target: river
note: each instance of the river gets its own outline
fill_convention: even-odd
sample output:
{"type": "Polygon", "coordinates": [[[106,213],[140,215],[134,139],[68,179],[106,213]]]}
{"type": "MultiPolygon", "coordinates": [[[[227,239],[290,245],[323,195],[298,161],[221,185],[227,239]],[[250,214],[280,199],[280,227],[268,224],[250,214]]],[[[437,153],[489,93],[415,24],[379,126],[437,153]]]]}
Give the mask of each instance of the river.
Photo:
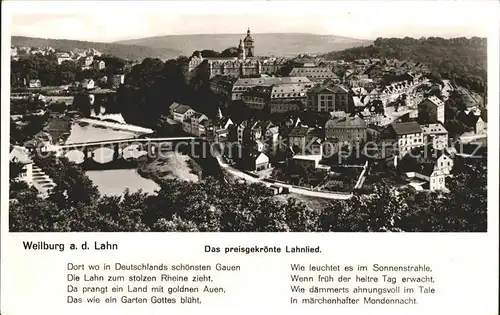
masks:
{"type": "MultiPolygon", "coordinates": [[[[108,170],[86,171],[86,175],[92,180],[99,190],[102,195],[122,195],[127,188],[132,192],[140,190],[147,193],[152,193],[160,187],[152,180],[144,178],[138,174],[137,169],[119,169],[117,170],[108,170]]],[[[67,144],[74,143],[80,143],[90,141],[112,140],[133,138],[135,134],[131,132],[108,129],[98,128],[92,125],[81,126],[74,122],[72,126],[70,134],[66,142],[67,144]]]]}

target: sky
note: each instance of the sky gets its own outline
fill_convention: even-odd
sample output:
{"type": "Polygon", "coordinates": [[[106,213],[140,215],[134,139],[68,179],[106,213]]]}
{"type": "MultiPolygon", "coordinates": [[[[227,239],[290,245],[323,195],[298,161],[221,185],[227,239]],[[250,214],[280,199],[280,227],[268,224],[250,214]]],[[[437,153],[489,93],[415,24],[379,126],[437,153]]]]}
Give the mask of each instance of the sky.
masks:
{"type": "Polygon", "coordinates": [[[120,1],[29,1],[3,2],[2,7],[8,4],[6,12],[11,18],[11,35],[106,42],[165,35],[184,34],[244,33],[249,26],[253,33],[308,33],[333,35],[364,39],[374,39],[378,37],[420,37],[424,36],[457,37],[486,36],[498,11],[498,4],[493,1],[372,1],[357,0],[348,2],[336,1],[186,1],[152,1],[148,2],[120,1]]]}

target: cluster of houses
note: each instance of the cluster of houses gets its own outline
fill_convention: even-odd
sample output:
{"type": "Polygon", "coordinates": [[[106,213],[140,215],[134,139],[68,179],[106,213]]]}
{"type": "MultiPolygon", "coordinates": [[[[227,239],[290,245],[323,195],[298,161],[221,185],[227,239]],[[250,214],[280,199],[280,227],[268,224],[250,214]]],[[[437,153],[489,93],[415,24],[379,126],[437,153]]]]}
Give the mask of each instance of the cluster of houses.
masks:
{"type": "MultiPolygon", "coordinates": [[[[48,56],[52,56],[56,59],[58,64],[60,65],[64,62],[71,62],[77,64],[81,70],[85,70],[94,69],[100,71],[106,69],[106,62],[99,58],[103,54],[94,48],[82,49],[73,49],[70,51],[57,51],[51,47],[42,47],[38,48],[26,47],[13,47],[11,49],[11,60],[17,60],[22,57],[27,57],[35,55],[48,56]]],[[[108,83],[110,80],[112,88],[117,88],[125,82],[125,74],[119,73],[110,78],[104,76],[97,82],[91,79],[86,79],[80,82],[76,82],[72,85],[75,87],[80,87],[86,89],[92,89],[97,86],[108,83]]],[[[31,88],[40,88],[43,86],[43,82],[37,78],[32,78],[28,79],[24,78],[24,86],[31,88]]]]}
{"type": "Polygon", "coordinates": [[[13,60],[17,60],[22,57],[24,57],[36,55],[46,56],[47,55],[53,54],[57,51],[54,48],[50,47],[37,47],[11,46],[11,52],[10,52],[12,61],[13,60]]]}
{"type": "Polygon", "coordinates": [[[58,51],[51,47],[23,47],[11,46],[11,60],[19,60],[19,58],[33,56],[37,55],[44,56],[50,56],[55,55],[59,64],[65,61],[79,62],[83,65],[87,67],[93,66],[97,68],[103,65],[101,64],[97,64],[93,65],[93,57],[99,57],[103,54],[94,48],[83,49],[79,49],[75,48],[70,51],[66,52],[58,51]],[[90,59],[86,58],[90,57],[90,59]]]}
{"type": "MultiPolygon", "coordinates": [[[[444,102],[435,96],[426,97],[417,106],[418,116],[409,121],[396,120],[384,125],[378,125],[366,120],[362,113],[350,112],[343,110],[332,111],[331,109],[348,109],[347,90],[340,90],[338,94],[346,98],[321,98],[324,92],[327,97],[329,93],[336,94],[338,86],[333,83],[326,91],[317,87],[312,90],[314,97],[313,106],[317,106],[318,102],[325,101],[326,109],[330,116],[324,125],[309,126],[301,122],[299,118],[285,118],[281,121],[262,121],[250,119],[234,123],[231,119],[223,119],[222,115],[215,121],[185,105],[175,103],[170,106],[170,119],[172,124],[177,124],[183,131],[218,143],[237,144],[241,151],[239,157],[234,156],[234,152],[225,152],[227,160],[237,163],[239,159],[245,170],[260,171],[271,166],[270,159],[275,163],[286,163],[291,160],[313,170],[322,171],[330,171],[329,159],[339,155],[344,148],[358,146],[358,157],[376,164],[382,164],[386,167],[398,168],[399,161],[404,161],[403,165],[408,165],[407,160],[414,159],[413,168],[406,169],[404,173],[410,185],[417,189],[446,190],[445,179],[450,173],[456,151],[450,144],[448,132],[444,126],[445,120],[444,102]],[[434,123],[418,123],[420,116],[424,116],[434,123]],[[284,152],[280,156],[276,161],[279,152],[284,152]],[[329,102],[336,104],[333,108],[329,102]]],[[[484,128],[484,123],[476,110],[463,113],[463,121],[473,125],[475,130],[481,132],[484,128]]],[[[336,163],[344,163],[340,159],[336,163]]]]}
{"type": "MultiPolygon", "coordinates": [[[[87,90],[91,90],[96,88],[100,86],[107,86],[108,80],[112,80],[111,81],[111,87],[116,89],[122,84],[124,84],[125,80],[125,74],[114,74],[110,79],[106,76],[101,77],[100,79],[96,81],[90,78],[79,81],[75,81],[71,84],[70,88],[79,88],[87,90]]],[[[42,88],[42,82],[38,79],[31,79],[23,84],[30,88],[42,88]]]]}
{"type": "MultiPolygon", "coordinates": [[[[280,77],[263,74],[251,77],[242,77],[217,75],[210,80],[210,86],[213,92],[223,97],[229,102],[241,101],[250,108],[257,110],[266,110],[272,113],[285,113],[306,110],[320,112],[342,111],[351,112],[361,112],[366,109],[380,104],[384,107],[391,106],[410,108],[416,113],[416,107],[423,99],[425,93],[431,85],[423,74],[404,73],[396,78],[400,81],[395,81],[385,84],[376,83],[371,80],[369,84],[352,83],[359,80],[359,76],[351,74],[341,79],[333,72],[331,68],[311,66],[306,63],[302,66],[293,68],[289,76],[280,77]]],[[[381,120],[382,116],[373,117],[374,120],[381,120]]],[[[368,111],[366,115],[372,115],[368,111]]]]}
{"type": "MultiPolygon", "coordinates": [[[[440,85],[429,81],[427,77],[430,72],[425,64],[409,60],[402,61],[395,59],[360,59],[350,62],[299,55],[295,58],[273,58],[257,57],[255,53],[255,41],[248,32],[244,40],[240,42],[237,58],[204,58],[200,53],[192,57],[188,65],[188,72],[208,71],[212,91],[226,100],[226,104],[242,103],[255,110],[273,113],[282,113],[281,117],[298,117],[302,111],[329,113],[330,117],[324,125],[305,125],[297,118],[283,118],[279,121],[261,121],[247,120],[240,122],[219,119],[215,122],[186,105],[174,104],[170,107],[172,119],[180,125],[185,132],[221,142],[239,143],[243,149],[242,158],[246,169],[257,171],[268,168],[271,160],[277,164],[276,153],[282,149],[278,146],[284,144],[286,153],[281,159],[290,160],[316,170],[328,171],[327,159],[337,154],[347,145],[375,143],[376,149],[363,147],[360,154],[374,163],[396,168],[401,160],[409,184],[417,189],[441,190],[446,189],[445,178],[449,175],[456,152],[450,145],[448,132],[445,127],[445,102],[454,87],[446,80],[440,85]],[[429,148],[435,153],[428,157],[429,148]],[[415,163],[408,163],[407,159],[413,159],[415,163]]],[[[465,111],[456,117],[463,123],[479,134],[485,127],[478,111],[465,111]]]]}
{"type": "MultiPolygon", "coordinates": [[[[194,54],[187,64],[188,76],[194,76],[200,71],[208,72],[210,88],[229,104],[243,104],[255,110],[283,114],[270,116],[273,120],[247,119],[239,122],[223,117],[220,111],[215,120],[187,105],[174,102],[169,107],[169,116],[164,119],[173,130],[204,138],[211,142],[226,144],[222,153],[227,162],[236,164],[249,171],[260,172],[280,163],[297,163],[315,171],[329,172],[333,163],[339,164],[347,163],[345,158],[331,162],[343,154],[346,147],[358,149],[353,152],[362,160],[371,164],[397,169],[405,176],[409,185],[418,190],[446,190],[446,178],[450,175],[456,150],[450,145],[449,134],[445,127],[445,102],[454,86],[445,80],[442,85],[430,83],[427,77],[429,70],[423,63],[390,59],[360,59],[350,62],[339,60],[327,60],[300,55],[296,58],[263,58],[255,55],[255,42],[249,29],[245,38],[240,40],[237,57],[205,57],[200,53],[194,54]],[[323,113],[329,117],[325,123],[312,122],[304,123],[298,118],[303,111],[323,113]],[[439,89],[439,96],[429,96],[431,89],[439,89]],[[397,114],[403,107],[407,115],[397,114]]],[[[66,53],[54,52],[59,64],[65,61],[78,62],[82,69],[105,69],[103,60],[93,59],[101,54],[93,49],[66,53]]],[[[478,134],[486,128],[478,110],[465,110],[454,117],[478,134]]],[[[91,90],[108,80],[105,76],[98,82],[88,79],[73,83],[74,87],[91,90]]],[[[124,83],[125,75],[119,73],[111,78],[114,88],[124,83]]],[[[41,80],[29,80],[29,87],[41,87],[41,80]]]]}
{"type": "Polygon", "coordinates": [[[421,76],[410,77],[410,81],[399,81],[383,86],[350,87],[345,84],[339,84],[338,80],[327,79],[320,83],[304,76],[277,77],[265,75],[259,77],[245,78],[237,78],[216,76],[210,82],[210,86],[213,92],[223,97],[229,102],[242,101],[247,107],[257,110],[267,111],[271,113],[286,113],[302,111],[323,112],[325,113],[339,111],[362,113],[365,119],[374,124],[383,124],[385,113],[384,109],[390,106],[394,106],[411,110],[412,115],[417,115],[417,106],[423,99],[427,88],[420,88],[431,85],[421,76]]]}
{"type": "Polygon", "coordinates": [[[83,70],[93,69],[98,70],[103,70],[106,66],[104,60],[94,59],[94,57],[99,57],[101,54],[90,54],[90,52],[77,54],[73,53],[63,52],[58,52],[55,54],[59,65],[65,62],[73,62],[77,64],[83,70]]]}

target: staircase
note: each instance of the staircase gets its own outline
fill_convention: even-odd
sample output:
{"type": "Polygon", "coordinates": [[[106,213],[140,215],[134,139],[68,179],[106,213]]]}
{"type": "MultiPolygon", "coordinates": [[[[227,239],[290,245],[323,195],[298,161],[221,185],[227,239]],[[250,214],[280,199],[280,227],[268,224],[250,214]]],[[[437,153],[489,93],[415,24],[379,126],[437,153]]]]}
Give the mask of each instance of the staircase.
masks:
{"type": "Polygon", "coordinates": [[[35,188],[39,191],[39,196],[43,198],[47,198],[51,191],[56,185],[51,178],[42,171],[39,167],[34,164],[33,165],[33,181],[32,183],[35,188]]]}

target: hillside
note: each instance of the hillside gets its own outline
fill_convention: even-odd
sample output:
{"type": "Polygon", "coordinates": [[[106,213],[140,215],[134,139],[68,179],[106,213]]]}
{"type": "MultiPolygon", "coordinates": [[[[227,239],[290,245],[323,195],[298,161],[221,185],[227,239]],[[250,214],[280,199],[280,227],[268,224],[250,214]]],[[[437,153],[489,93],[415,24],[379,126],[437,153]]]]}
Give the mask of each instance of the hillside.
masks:
{"type": "Polygon", "coordinates": [[[64,51],[68,51],[75,48],[82,49],[91,48],[95,48],[101,52],[104,53],[113,55],[117,57],[129,60],[142,60],[147,57],[159,58],[164,60],[177,57],[180,53],[178,50],[167,48],[155,48],[128,44],[108,43],[91,42],[71,40],[53,39],[37,38],[17,36],[12,36],[11,39],[12,40],[11,45],[16,46],[43,47],[49,46],[64,51]]]}
{"type": "MultiPolygon", "coordinates": [[[[371,41],[328,35],[322,35],[298,33],[267,33],[265,34],[251,34],[255,41],[255,54],[261,56],[294,56],[300,53],[308,53],[312,54],[323,53],[372,44],[371,41]]],[[[233,47],[238,45],[240,39],[244,38],[245,34],[199,34],[195,35],[169,35],[130,40],[116,42],[121,44],[140,45],[157,49],[162,48],[168,48],[180,51],[185,55],[190,55],[197,50],[209,49],[217,51],[221,51],[229,47],[233,47]]]]}
{"type": "Polygon", "coordinates": [[[407,37],[403,38],[379,38],[375,40],[373,45],[348,49],[341,51],[333,51],[324,55],[325,59],[343,59],[347,61],[363,58],[393,58],[401,60],[412,60],[426,64],[430,70],[441,75],[444,78],[448,78],[455,84],[457,84],[480,93],[484,93],[487,79],[487,42],[486,38],[473,37],[468,39],[464,37],[447,39],[436,37],[423,38],[417,39],[407,37]]]}

